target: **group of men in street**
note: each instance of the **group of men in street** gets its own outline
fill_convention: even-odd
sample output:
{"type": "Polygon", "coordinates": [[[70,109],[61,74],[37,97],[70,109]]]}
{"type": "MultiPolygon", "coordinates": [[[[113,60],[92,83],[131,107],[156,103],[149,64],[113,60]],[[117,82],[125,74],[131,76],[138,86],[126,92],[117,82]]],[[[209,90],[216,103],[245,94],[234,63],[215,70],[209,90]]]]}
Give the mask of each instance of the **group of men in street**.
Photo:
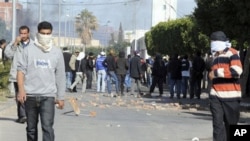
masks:
{"type": "MultiPolygon", "coordinates": [[[[43,140],[50,141],[54,141],[54,129],[53,129],[55,110],[55,102],[60,110],[64,107],[64,102],[65,90],[68,89],[73,92],[75,87],[79,82],[84,84],[82,92],[92,88],[92,80],[93,72],[96,68],[97,74],[97,92],[105,92],[106,83],[108,94],[113,97],[119,95],[124,95],[127,77],[132,78],[132,84],[126,86],[127,90],[131,88],[131,93],[138,97],[143,95],[140,84],[143,73],[141,69],[141,60],[139,51],[135,51],[132,58],[125,58],[125,53],[120,51],[117,59],[113,50],[109,50],[107,58],[105,52],[101,52],[95,61],[93,52],[86,54],[77,50],[73,56],[65,48],[63,52],[52,44],[52,36],[53,26],[47,20],[39,23],[37,27],[38,31],[34,41],[29,37],[29,29],[26,25],[19,28],[19,34],[14,41],[8,44],[4,50],[6,57],[12,59],[12,63],[9,80],[14,83],[16,95],[18,123],[23,123],[27,122],[27,140],[34,141],[38,141],[38,121],[40,115],[41,124],[43,131],[43,140]],[[112,93],[112,84],[115,83],[115,93],[112,93]]],[[[239,119],[239,104],[241,96],[241,91],[239,79],[242,72],[242,67],[239,56],[236,50],[227,46],[227,37],[222,31],[212,32],[210,37],[211,43],[211,51],[213,59],[208,76],[212,82],[212,86],[210,92],[210,107],[213,119],[213,141],[226,141],[229,137],[229,126],[237,123],[239,119]]],[[[187,80],[182,77],[188,77],[184,71],[188,70],[190,63],[187,63],[187,56],[184,56],[183,60],[179,60],[175,55],[168,64],[168,71],[170,79],[170,98],[173,98],[175,92],[174,87],[177,91],[177,97],[180,98],[180,88],[177,84],[177,80],[183,80],[183,98],[186,98],[187,80]]],[[[201,61],[200,52],[197,52],[192,64],[190,87],[190,98],[200,98],[200,89],[193,88],[201,85],[202,74],[200,74],[205,68],[205,62],[201,61]]],[[[152,83],[149,90],[149,97],[153,92],[155,87],[158,83],[160,97],[163,93],[163,75],[162,71],[166,70],[165,65],[160,54],[157,54],[152,66],[152,83]]]]}

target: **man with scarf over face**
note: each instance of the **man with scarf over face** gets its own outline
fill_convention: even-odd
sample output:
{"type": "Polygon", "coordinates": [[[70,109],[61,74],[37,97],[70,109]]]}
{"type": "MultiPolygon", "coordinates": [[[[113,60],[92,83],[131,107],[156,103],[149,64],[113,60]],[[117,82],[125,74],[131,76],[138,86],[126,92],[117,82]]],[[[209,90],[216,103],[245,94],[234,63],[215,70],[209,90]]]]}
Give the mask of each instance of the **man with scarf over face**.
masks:
{"type": "Polygon", "coordinates": [[[211,70],[209,73],[209,77],[212,81],[212,87],[210,93],[210,109],[212,114],[213,120],[213,141],[229,141],[229,125],[236,125],[239,119],[239,109],[240,105],[239,105],[241,97],[241,90],[240,83],[239,79],[242,72],[242,67],[238,53],[235,49],[228,47],[227,38],[225,34],[221,31],[217,31],[212,33],[210,37],[211,41],[211,51],[214,58],[211,70]]]}
{"type": "Polygon", "coordinates": [[[22,56],[18,58],[17,67],[17,79],[19,91],[18,96],[18,102],[25,103],[27,120],[27,126],[26,130],[27,134],[27,140],[32,141],[38,141],[38,120],[40,115],[42,131],[43,141],[54,141],[54,129],[53,129],[55,110],[55,102],[58,109],[62,109],[64,106],[65,78],[65,70],[63,54],[60,49],[53,46],[52,41],[52,25],[48,22],[44,21],[38,24],[38,32],[35,38],[35,43],[31,45],[27,48],[24,48],[22,56]]]}

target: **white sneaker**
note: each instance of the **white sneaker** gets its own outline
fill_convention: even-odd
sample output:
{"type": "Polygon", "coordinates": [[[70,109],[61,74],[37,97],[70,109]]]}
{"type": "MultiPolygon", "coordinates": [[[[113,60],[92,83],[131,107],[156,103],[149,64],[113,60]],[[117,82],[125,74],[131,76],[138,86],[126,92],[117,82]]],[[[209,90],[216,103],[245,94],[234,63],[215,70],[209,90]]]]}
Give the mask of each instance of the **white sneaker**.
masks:
{"type": "Polygon", "coordinates": [[[116,94],[112,93],[109,95],[112,97],[116,97],[116,94]]]}

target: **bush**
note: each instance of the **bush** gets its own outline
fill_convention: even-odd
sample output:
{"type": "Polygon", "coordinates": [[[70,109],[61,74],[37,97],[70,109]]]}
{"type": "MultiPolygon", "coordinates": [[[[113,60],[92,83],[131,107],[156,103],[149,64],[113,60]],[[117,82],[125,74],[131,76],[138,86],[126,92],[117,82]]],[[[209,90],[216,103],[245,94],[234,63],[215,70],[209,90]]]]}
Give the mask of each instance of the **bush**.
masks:
{"type": "Polygon", "coordinates": [[[0,89],[4,89],[8,88],[9,80],[8,82],[9,77],[10,67],[11,67],[11,63],[10,61],[6,61],[5,64],[5,66],[1,61],[0,68],[0,89]]]}

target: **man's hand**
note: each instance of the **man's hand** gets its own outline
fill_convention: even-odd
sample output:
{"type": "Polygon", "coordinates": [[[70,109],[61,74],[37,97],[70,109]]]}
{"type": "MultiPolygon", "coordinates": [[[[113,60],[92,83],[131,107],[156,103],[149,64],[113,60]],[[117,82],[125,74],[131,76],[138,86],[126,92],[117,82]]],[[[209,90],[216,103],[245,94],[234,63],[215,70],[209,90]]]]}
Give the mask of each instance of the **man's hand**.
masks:
{"type": "Polygon", "coordinates": [[[26,93],[23,91],[19,91],[17,96],[17,100],[22,104],[24,104],[24,103],[26,100],[26,93]]]}
{"type": "Polygon", "coordinates": [[[14,43],[14,46],[18,46],[18,45],[21,41],[21,37],[19,36],[17,36],[14,43]]]}
{"type": "Polygon", "coordinates": [[[210,71],[209,74],[209,79],[212,80],[214,79],[214,71],[210,71]]]}
{"type": "Polygon", "coordinates": [[[56,103],[56,107],[59,109],[63,109],[64,107],[64,100],[58,100],[54,103],[56,103]]]}

